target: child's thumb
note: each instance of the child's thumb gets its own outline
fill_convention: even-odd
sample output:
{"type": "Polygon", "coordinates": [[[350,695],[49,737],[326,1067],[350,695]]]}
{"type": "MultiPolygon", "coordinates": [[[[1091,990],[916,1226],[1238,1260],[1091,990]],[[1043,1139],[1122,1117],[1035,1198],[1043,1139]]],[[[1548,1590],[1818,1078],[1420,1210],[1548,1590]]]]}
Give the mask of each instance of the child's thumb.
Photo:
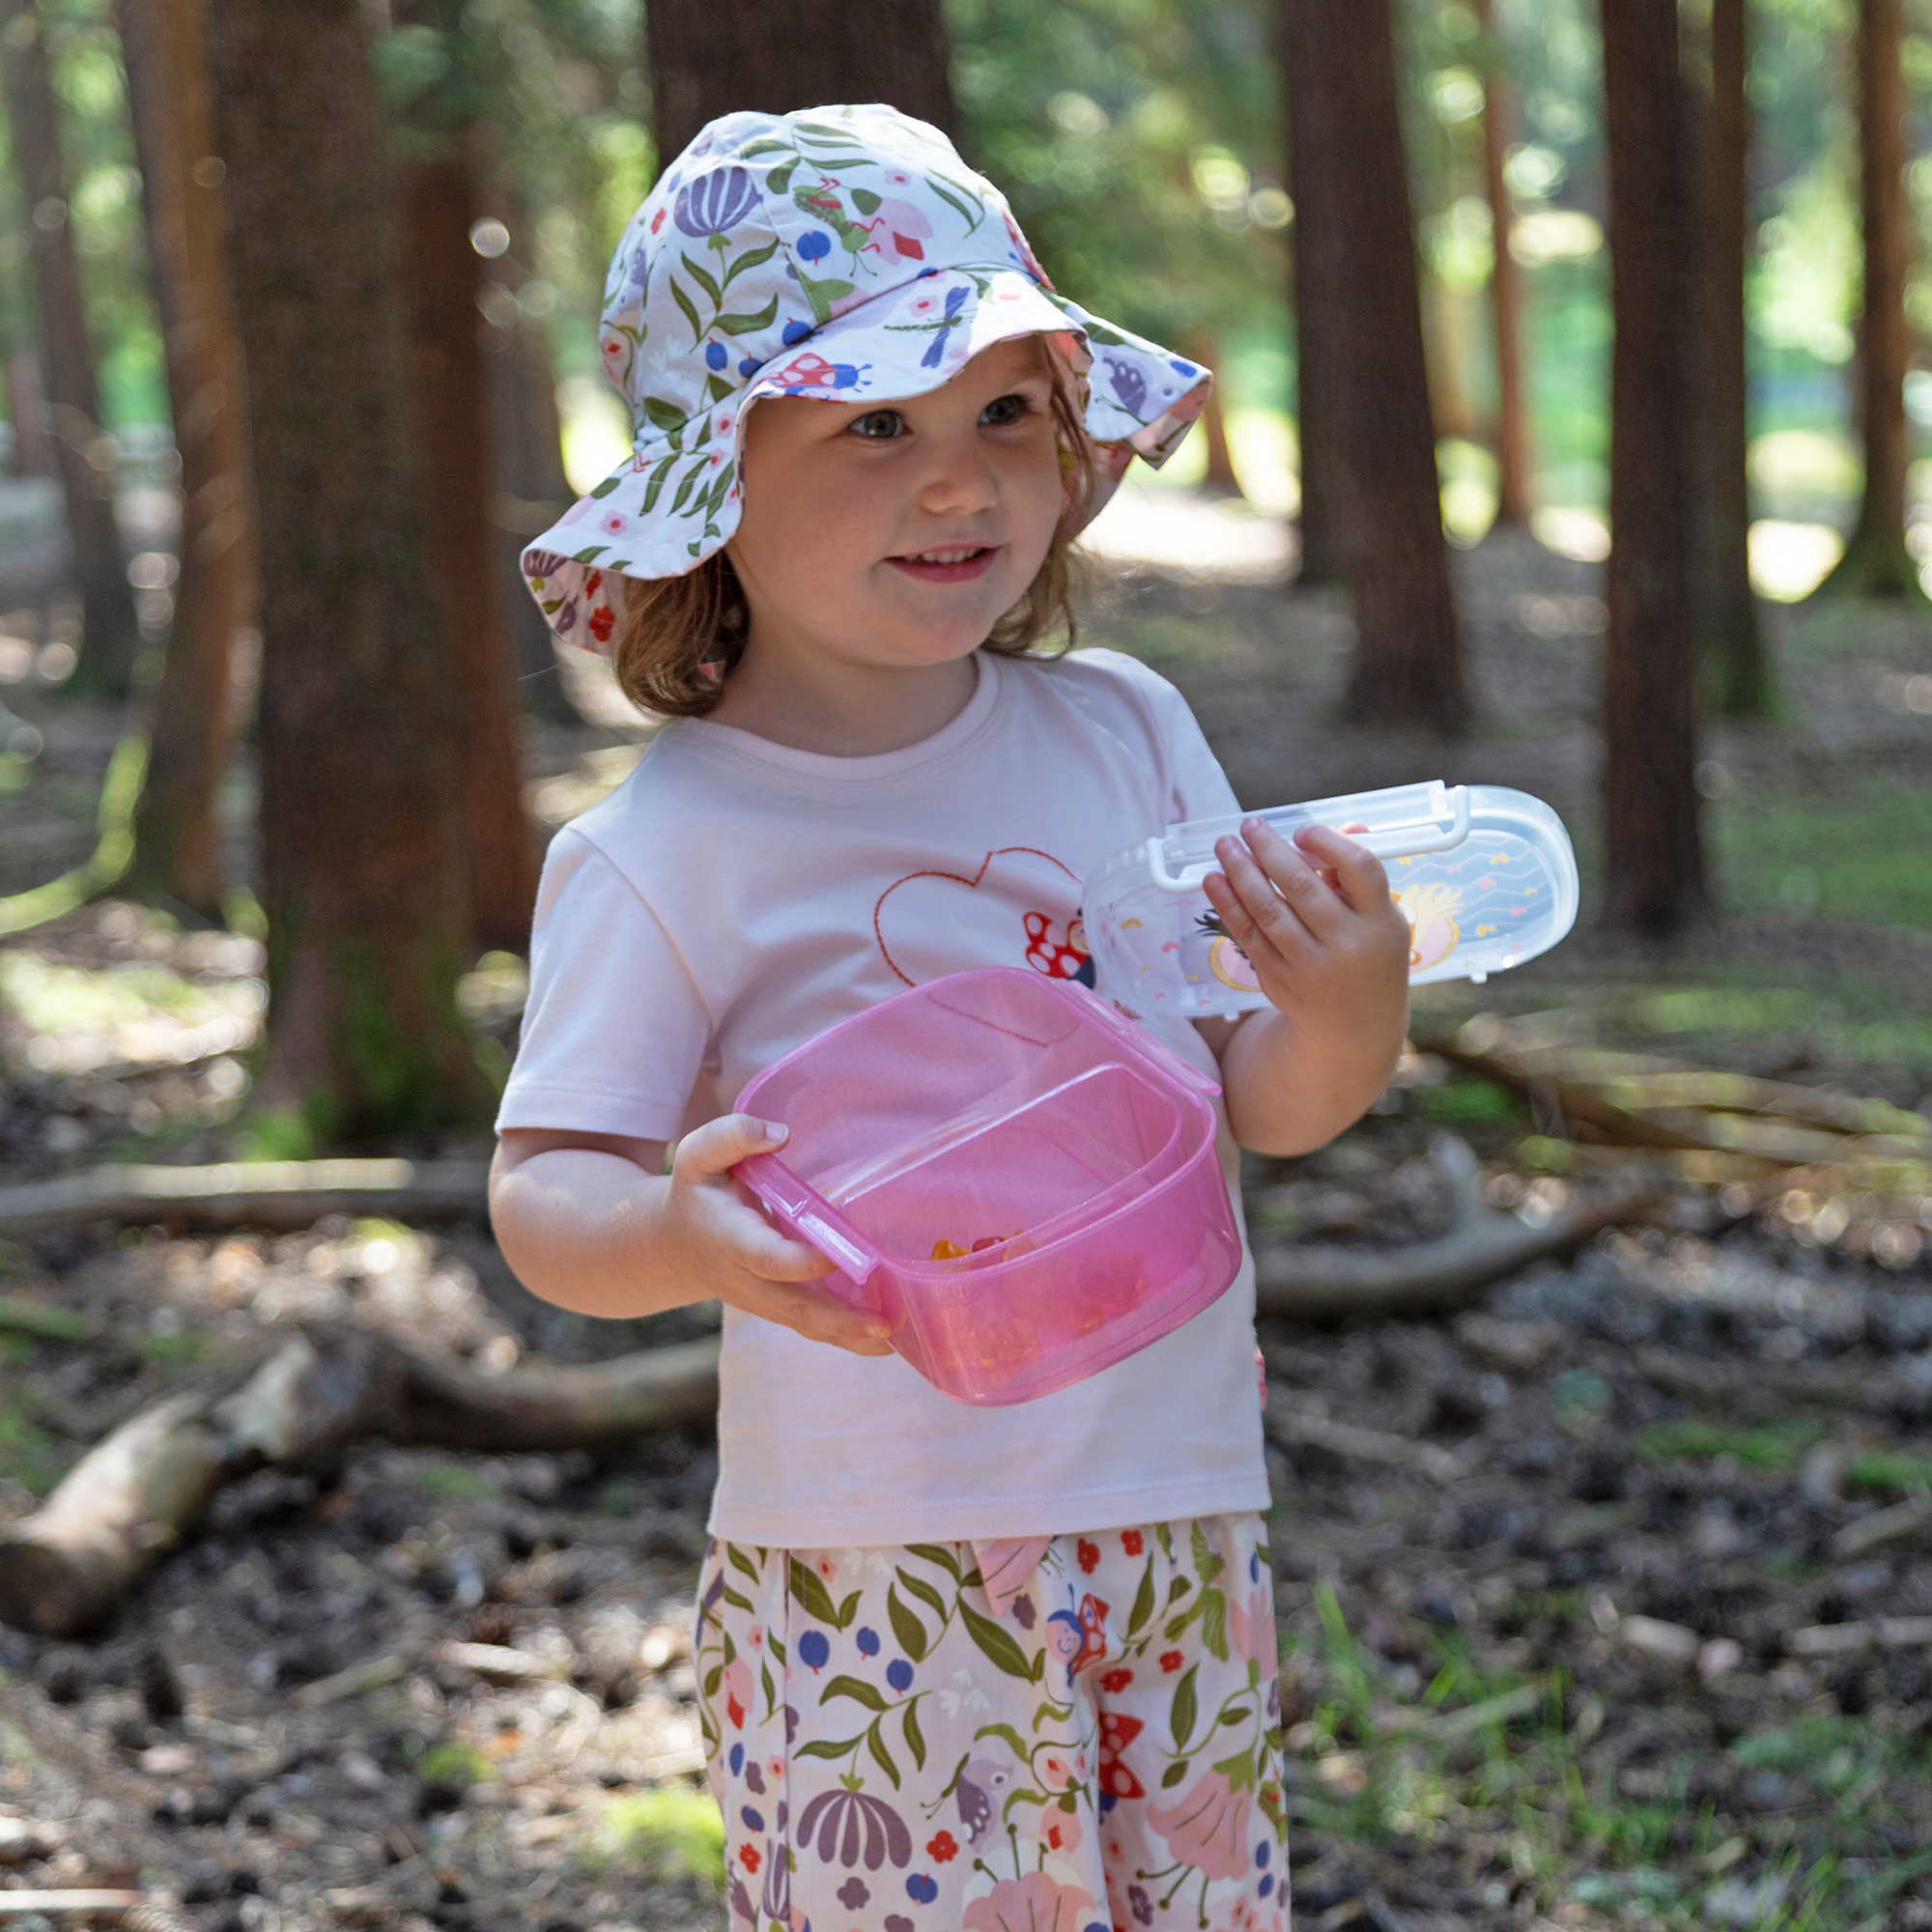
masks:
{"type": "Polygon", "coordinates": [[[733,1113],[707,1123],[678,1141],[672,1162],[673,1179],[693,1179],[720,1175],[751,1155],[778,1151],[788,1139],[788,1129],[781,1123],[770,1122],[752,1115],[733,1113]]]}

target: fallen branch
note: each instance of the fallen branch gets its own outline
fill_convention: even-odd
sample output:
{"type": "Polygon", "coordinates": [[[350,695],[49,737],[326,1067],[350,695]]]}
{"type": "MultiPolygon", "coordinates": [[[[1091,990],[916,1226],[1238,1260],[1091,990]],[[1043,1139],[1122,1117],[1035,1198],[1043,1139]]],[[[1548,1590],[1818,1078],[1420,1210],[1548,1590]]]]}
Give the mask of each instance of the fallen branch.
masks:
{"type": "Polygon", "coordinates": [[[1457,1209],[1451,1232],[1435,1239],[1384,1251],[1264,1249],[1257,1254],[1257,1309],[1260,1314],[1321,1321],[1359,1315],[1381,1316],[1434,1312],[1458,1303],[1532,1261],[1567,1251],[1649,1204],[1666,1184],[1662,1177],[1645,1167],[1614,1176],[1588,1192],[1577,1190],[1539,1226],[1489,1208],[1483,1202],[1475,1155],[1460,1137],[1438,1135],[1430,1155],[1450,1182],[1457,1209]]]}
{"type": "Polygon", "coordinates": [[[68,1635],[98,1628],[152,1561],[189,1535],[222,1486],[264,1466],[327,1467],[353,1440],[380,1435],[393,1442],[505,1453],[586,1446],[708,1418],[716,1409],[718,1343],[708,1339],[582,1367],[529,1368],[491,1377],[425,1355],[364,1328],[319,1328],[297,1335],[224,1402],[190,1394],[168,1398],[137,1415],[88,1452],[38,1512],[0,1531],[0,1620],[47,1634],[68,1635]]]}
{"type": "Polygon", "coordinates": [[[1264,1431],[1278,1445],[1304,1444],[1327,1449],[1348,1459],[1389,1467],[1417,1468],[1435,1480],[1446,1484],[1470,1474],[1470,1467],[1455,1453],[1435,1444],[1329,1419],[1318,1397],[1313,1403],[1272,1397],[1264,1412],[1264,1431]]]}
{"type": "Polygon", "coordinates": [[[400,1220],[447,1219],[484,1211],[487,1167],[476,1161],[414,1162],[401,1159],[339,1159],[305,1162],[232,1163],[210,1167],[107,1166],[45,1181],[0,1188],[0,1236],[19,1237],[56,1227],[96,1220],[217,1228],[244,1225],[275,1229],[304,1229],[326,1214],[379,1215],[400,1220]]]}

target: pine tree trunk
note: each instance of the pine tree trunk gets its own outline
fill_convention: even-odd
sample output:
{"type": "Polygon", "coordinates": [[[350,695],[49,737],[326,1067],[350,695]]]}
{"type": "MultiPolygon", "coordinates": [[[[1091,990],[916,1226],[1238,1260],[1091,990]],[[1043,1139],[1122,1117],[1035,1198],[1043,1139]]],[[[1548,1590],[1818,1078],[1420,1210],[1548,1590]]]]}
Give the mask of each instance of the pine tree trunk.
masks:
{"type": "Polygon", "coordinates": [[[1705,905],[1697,793],[1693,781],[1695,741],[1689,581],[1691,471],[1684,432],[1690,399],[1689,354],[1683,323],[1691,290],[1676,0],[1602,0],[1613,324],[1610,518],[1604,715],[1607,922],[1658,937],[1678,928],[1705,905]]]}
{"type": "Polygon", "coordinates": [[[140,636],[114,510],[115,448],[101,428],[97,374],[71,225],[57,109],[41,13],[34,0],[0,0],[0,68],[4,68],[12,158],[26,212],[40,319],[43,370],[83,613],[82,652],[70,690],[84,695],[118,698],[126,694],[140,636]]]}
{"type": "Polygon", "coordinates": [[[385,142],[360,0],[212,0],[210,41],[230,208],[230,264],[248,372],[265,639],[259,730],[264,889],[270,926],[270,1019],[258,1094],[287,1142],[367,1140],[424,1123],[478,1118],[487,1099],[453,992],[469,943],[455,734],[458,730],[413,471],[406,333],[385,142]]]}
{"type": "Polygon", "coordinates": [[[1288,0],[1289,47],[1302,67],[1292,96],[1304,126],[1294,152],[1321,156],[1299,191],[1300,206],[1315,200],[1318,227],[1337,243],[1329,325],[1336,355],[1336,398],[1342,460],[1362,540],[1349,544],[1358,647],[1344,709],[1353,719],[1458,731],[1470,715],[1441,518],[1390,0],[1361,0],[1343,8],[1314,0],[1288,0]]]}
{"type": "Polygon", "coordinates": [[[1319,69],[1306,41],[1318,26],[1318,10],[1306,0],[1283,0],[1279,13],[1290,190],[1294,210],[1291,239],[1292,285],[1296,364],[1295,418],[1299,459],[1299,561],[1294,585],[1304,587],[1346,582],[1351,566],[1349,485],[1340,446],[1342,410],[1338,363],[1349,321],[1340,281],[1341,262],[1331,216],[1334,189],[1328,177],[1347,164],[1347,154],[1316,137],[1321,109],[1309,97],[1319,69]]]}
{"type": "Polygon", "coordinates": [[[1206,451],[1206,465],[1200,487],[1205,496],[1223,498],[1240,498],[1245,496],[1234,465],[1226,430],[1220,345],[1211,331],[1194,330],[1185,335],[1178,346],[1191,359],[1215,373],[1216,380],[1200,421],[1206,451]]]}
{"type": "Polygon", "coordinates": [[[1513,126],[1509,86],[1493,23],[1492,0],[1476,0],[1475,13],[1488,43],[1484,75],[1484,180],[1492,219],[1493,261],[1490,289],[1497,384],[1497,413],[1494,441],[1497,469],[1497,528],[1518,528],[1528,523],[1530,459],[1520,325],[1522,282],[1509,243],[1515,213],[1503,167],[1513,126]]]}
{"type": "Polygon", "coordinates": [[[483,338],[490,395],[493,473],[497,501],[494,541],[502,606],[509,613],[520,702],[526,712],[549,723],[571,724],[581,722],[565,692],[550,629],[521,574],[520,555],[524,545],[549,528],[569,505],[573,495],[563,467],[560,423],[549,335],[541,322],[524,318],[511,298],[535,270],[527,251],[530,225],[526,210],[499,176],[487,185],[484,207],[508,229],[510,243],[487,277],[498,293],[490,292],[483,338]]]}
{"type": "Polygon", "coordinates": [[[1707,59],[1687,93],[1695,234],[1692,340],[1697,372],[1693,389],[1694,520],[1691,569],[1693,653],[1715,711],[1728,718],[1766,718],[1776,708],[1775,680],[1761,635],[1748,568],[1747,386],[1745,282],[1748,223],[1746,0],[1712,0],[1707,59]]]}
{"type": "Polygon", "coordinates": [[[27,348],[12,348],[6,357],[5,374],[8,419],[14,433],[6,468],[8,474],[18,477],[56,474],[57,462],[37,355],[27,348]]]}
{"type": "Polygon", "coordinates": [[[418,471],[425,486],[422,506],[429,565],[460,713],[459,753],[469,851],[469,887],[473,939],[479,949],[527,951],[537,881],[536,847],[522,794],[522,730],[515,699],[515,672],[498,575],[488,566],[499,537],[493,525],[488,371],[480,340],[481,261],[469,238],[478,212],[472,178],[471,138],[466,133],[452,138],[441,156],[412,160],[401,171],[400,187],[418,471]]]}
{"type": "Polygon", "coordinates": [[[763,5],[720,4],[720,0],[647,0],[645,32],[659,165],[668,165],[708,121],[727,112],[750,109],[778,113],[830,103],[880,100],[953,133],[959,125],[949,77],[949,50],[940,0],[868,0],[867,6],[824,8],[805,0],[766,0],[763,5]]]}
{"type": "Polygon", "coordinates": [[[1859,0],[1858,44],[1861,147],[1861,201],[1863,240],[1863,302],[1859,329],[1860,407],[1865,471],[1861,510],[1843,554],[1818,594],[1921,597],[1917,568],[1905,546],[1905,489],[1908,450],[1902,387],[1912,350],[1903,304],[1910,247],[1903,178],[1905,96],[1901,63],[1901,0],[1859,0]]]}
{"type": "Polygon", "coordinates": [[[144,786],[134,818],[135,850],[123,890],[212,917],[219,914],[225,879],[215,801],[232,751],[232,639],[252,614],[254,589],[253,533],[249,524],[242,368],[221,249],[220,182],[206,66],[203,0],[121,0],[119,21],[147,213],[147,228],[181,474],[182,521],[174,622],[156,699],[144,786]]]}

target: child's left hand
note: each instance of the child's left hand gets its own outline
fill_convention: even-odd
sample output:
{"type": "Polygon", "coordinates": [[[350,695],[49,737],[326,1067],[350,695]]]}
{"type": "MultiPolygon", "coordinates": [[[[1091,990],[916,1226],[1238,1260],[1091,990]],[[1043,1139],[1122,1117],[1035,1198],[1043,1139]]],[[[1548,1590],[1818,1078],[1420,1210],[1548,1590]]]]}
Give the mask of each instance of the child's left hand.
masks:
{"type": "Polygon", "coordinates": [[[1302,827],[1291,842],[1257,815],[1242,822],[1241,837],[1224,836],[1214,847],[1224,872],[1208,872],[1203,888],[1234,941],[1247,957],[1268,1001],[1304,1035],[1328,1042],[1374,1041],[1392,1032],[1391,1060],[1406,1020],[1409,941],[1408,923],[1394,904],[1382,862],[1350,838],[1325,827],[1302,827]]]}

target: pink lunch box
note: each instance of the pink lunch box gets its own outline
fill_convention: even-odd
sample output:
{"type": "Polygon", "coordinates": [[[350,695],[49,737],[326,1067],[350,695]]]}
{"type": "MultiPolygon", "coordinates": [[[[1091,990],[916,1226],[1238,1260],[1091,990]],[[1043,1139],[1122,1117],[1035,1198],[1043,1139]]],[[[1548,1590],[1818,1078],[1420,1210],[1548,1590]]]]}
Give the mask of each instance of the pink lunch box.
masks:
{"type": "Polygon", "coordinates": [[[1221,1294],[1239,1272],[1241,1247],[1215,1145],[1217,1086],[1082,985],[1014,968],[964,972],[906,991],[825,1032],[756,1075],[740,1094],[737,1107],[790,1127],[783,1154],[752,1157],[732,1170],[779,1222],[836,1264],[821,1284],[843,1300],[886,1316],[894,1348],[944,1393],[988,1406],[1034,1399],[1098,1372],[1170,1332],[1221,1294]]]}

